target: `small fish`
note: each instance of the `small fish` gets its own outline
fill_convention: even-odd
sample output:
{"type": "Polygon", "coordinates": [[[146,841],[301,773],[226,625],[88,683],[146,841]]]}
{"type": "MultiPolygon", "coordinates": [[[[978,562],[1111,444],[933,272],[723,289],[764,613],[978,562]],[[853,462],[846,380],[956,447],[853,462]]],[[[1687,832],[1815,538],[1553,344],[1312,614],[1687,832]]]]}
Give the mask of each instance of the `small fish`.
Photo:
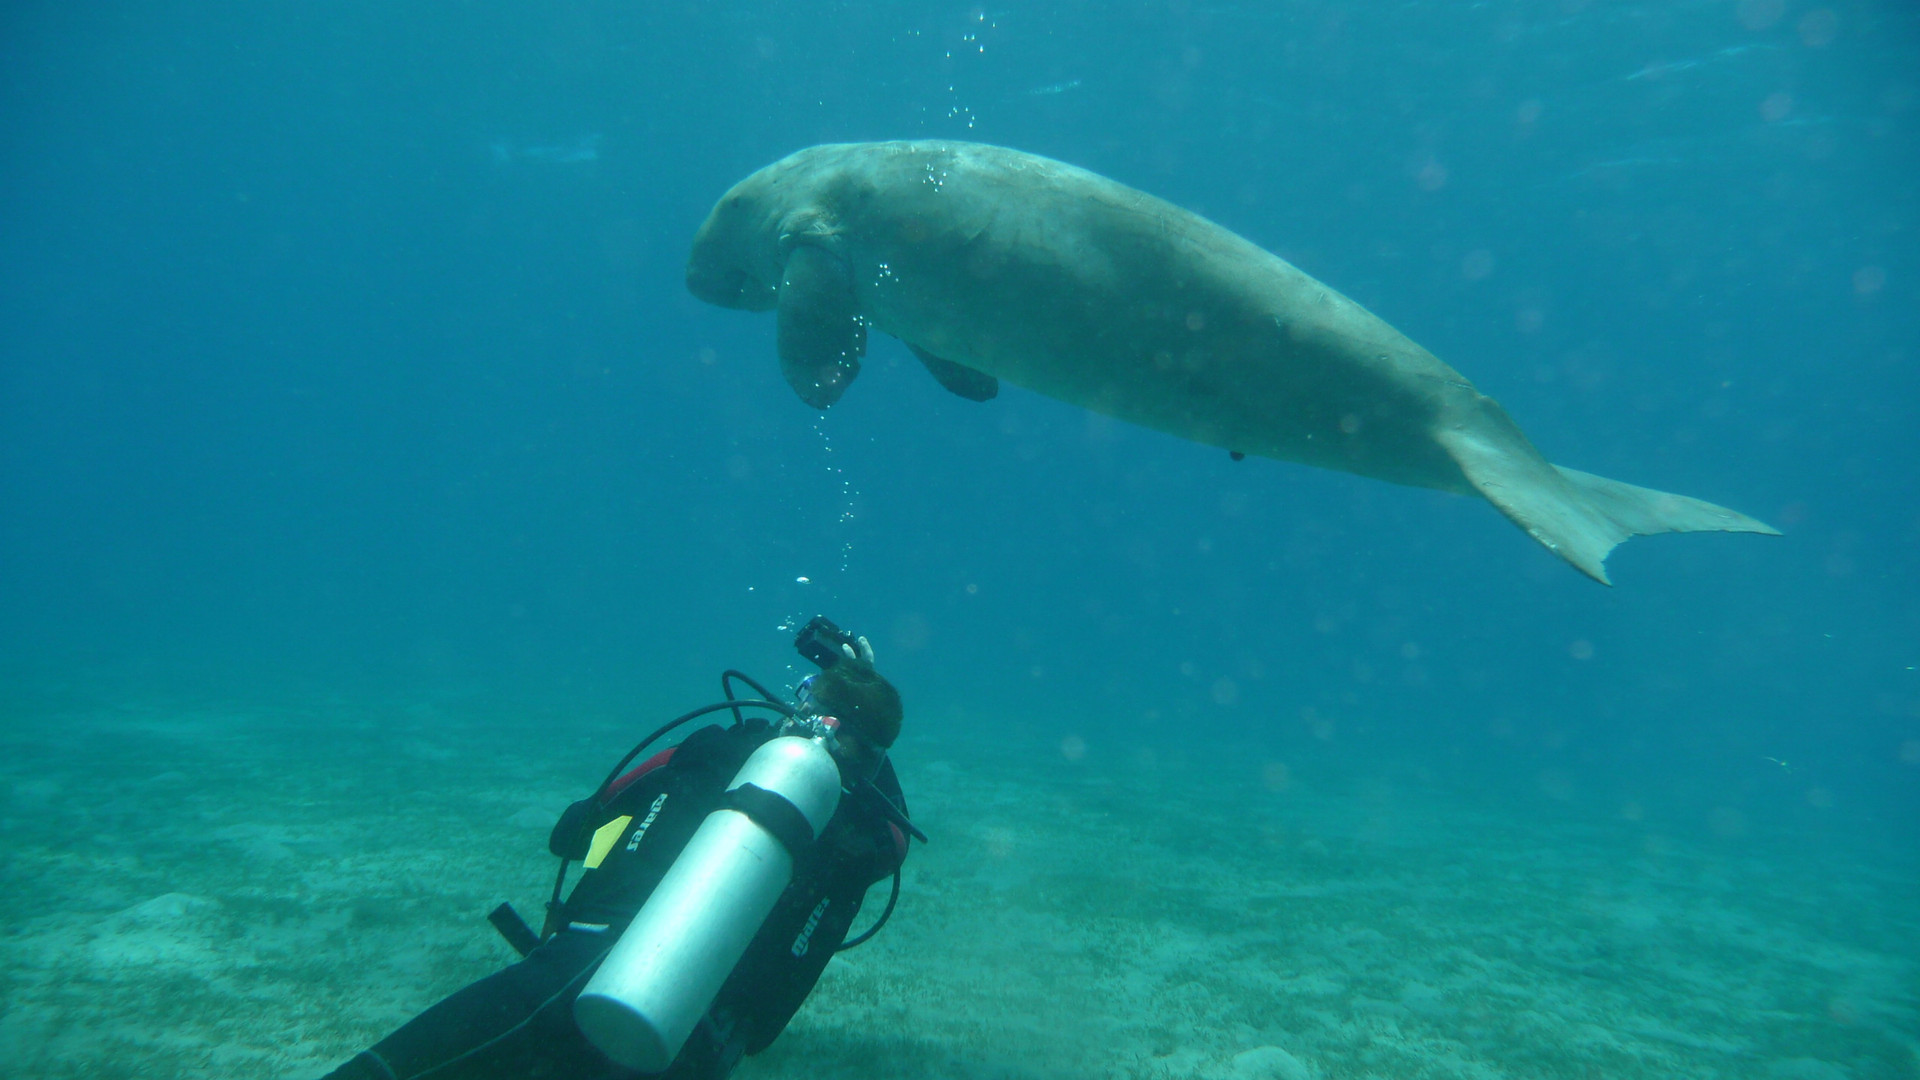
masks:
{"type": "Polygon", "coordinates": [[[1570,180],[1594,176],[1626,174],[1636,171],[1685,164],[1684,159],[1673,157],[1627,157],[1602,161],[1590,164],[1565,175],[1563,179],[1570,180]]]}
{"type": "Polygon", "coordinates": [[[1624,81],[1632,81],[1661,78],[1700,67],[1703,62],[1696,59],[1684,60],[1649,64],[1624,77],[1624,81]]]}
{"type": "Polygon", "coordinates": [[[494,162],[501,165],[522,162],[550,165],[569,165],[596,162],[599,158],[599,147],[602,136],[598,133],[589,133],[570,142],[544,145],[518,146],[506,140],[497,140],[489,145],[494,162]]]}
{"type": "Polygon", "coordinates": [[[1083,80],[1076,78],[1031,89],[1025,92],[1025,96],[1031,97],[1054,96],[1066,93],[1083,86],[1083,80]]]}
{"type": "Polygon", "coordinates": [[[1700,57],[1650,64],[1624,77],[1624,81],[1658,79],[1720,63],[1751,52],[1777,51],[1779,46],[1763,43],[1746,43],[1725,47],[1700,57]]]}

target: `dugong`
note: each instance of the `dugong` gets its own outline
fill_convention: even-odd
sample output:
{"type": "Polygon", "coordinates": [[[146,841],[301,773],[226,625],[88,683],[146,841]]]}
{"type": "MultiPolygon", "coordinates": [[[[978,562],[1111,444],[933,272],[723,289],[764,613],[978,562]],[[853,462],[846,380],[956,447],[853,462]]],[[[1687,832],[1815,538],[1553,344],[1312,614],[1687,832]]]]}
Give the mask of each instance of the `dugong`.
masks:
{"type": "Polygon", "coordinates": [[[1663,532],[1726,531],[1777,534],[1769,525],[1720,506],[1555,466],[1544,458],[1500,405],[1441,360],[1353,301],[1235,233],[1186,210],[1083,169],[1021,151],[959,141],[816,145],[754,172],[721,197],[695,237],[686,274],[693,295],[721,307],[777,312],[777,352],[784,376],[807,404],[825,410],[856,377],[870,327],[903,340],[943,386],[974,401],[992,398],[1001,379],[1103,414],[1230,451],[1337,469],[1398,483],[1482,496],[1541,544],[1593,579],[1610,584],[1602,563],[1613,547],[1630,536],[1663,532]]]}

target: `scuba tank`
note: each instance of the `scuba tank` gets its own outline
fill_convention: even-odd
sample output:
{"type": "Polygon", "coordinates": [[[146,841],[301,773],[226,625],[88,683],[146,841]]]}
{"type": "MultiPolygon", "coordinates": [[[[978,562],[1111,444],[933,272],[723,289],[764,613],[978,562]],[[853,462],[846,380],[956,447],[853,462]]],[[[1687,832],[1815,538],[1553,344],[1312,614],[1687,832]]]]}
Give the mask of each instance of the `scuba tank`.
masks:
{"type": "Polygon", "coordinates": [[[761,745],[734,776],[719,807],[707,816],[576,1000],[573,1014],[584,1036],[613,1062],[645,1072],[664,1071],[673,1061],[791,880],[795,857],[811,844],[836,811],[842,790],[839,769],[825,743],[831,732],[823,725],[810,736],[781,735],[761,745]]]}

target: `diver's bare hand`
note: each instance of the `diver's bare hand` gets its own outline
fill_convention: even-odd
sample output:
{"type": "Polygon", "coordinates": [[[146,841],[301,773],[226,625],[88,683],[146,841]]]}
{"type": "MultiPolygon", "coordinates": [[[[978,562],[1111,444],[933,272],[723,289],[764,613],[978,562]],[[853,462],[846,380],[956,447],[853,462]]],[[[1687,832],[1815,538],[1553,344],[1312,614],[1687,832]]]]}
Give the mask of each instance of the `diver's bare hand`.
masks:
{"type": "Polygon", "coordinates": [[[861,634],[857,639],[857,651],[853,644],[842,643],[841,649],[848,658],[863,662],[872,667],[875,662],[875,653],[867,637],[861,634]]]}

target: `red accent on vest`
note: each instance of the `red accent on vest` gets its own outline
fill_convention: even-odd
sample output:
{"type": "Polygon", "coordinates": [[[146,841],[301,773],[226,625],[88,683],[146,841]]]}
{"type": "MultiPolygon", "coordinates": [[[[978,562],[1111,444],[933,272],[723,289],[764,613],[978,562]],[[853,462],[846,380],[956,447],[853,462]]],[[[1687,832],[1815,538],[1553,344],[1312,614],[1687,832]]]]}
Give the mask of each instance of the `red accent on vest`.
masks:
{"type": "Polygon", "coordinates": [[[630,771],[624,774],[609,785],[606,793],[603,798],[603,803],[609,803],[626,787],[651,771],[666,764],[679,747],[675,746],[661,751],[630,771]]]}

